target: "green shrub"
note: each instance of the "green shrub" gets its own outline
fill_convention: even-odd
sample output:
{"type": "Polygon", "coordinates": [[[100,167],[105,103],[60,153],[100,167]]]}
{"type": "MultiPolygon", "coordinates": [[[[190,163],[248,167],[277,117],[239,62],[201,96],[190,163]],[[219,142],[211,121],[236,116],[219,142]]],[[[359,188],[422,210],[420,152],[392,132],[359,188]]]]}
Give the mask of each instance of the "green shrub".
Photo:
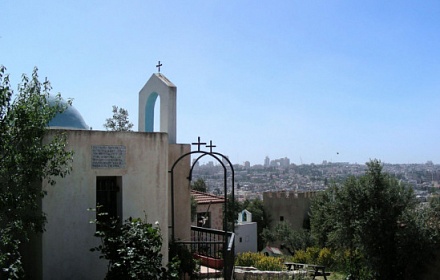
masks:
{"type": "Polygon", "coordinates": [[[297,250],[293,256],[293,261],[298,263],[311,264],[319,264],[318,260],[320,252],[320,249],[316,247],[308,247],[305,251],[303,250],[297,250]]]}
{"type": "MultiPolygon", "coordinates": [[[[169,257],[170,263],[176,267],[177,273],[180,279],[184,276],[182,275],[187,275],[193,279],[198,271],[198,261],[193,256],[188,247],[183,244],[173,241],[169,245],[169,257]]],[[[170,267],[168,270],[171,271],[170,267]]]]}
{"type": "Polygon", "coordinates": [[[332,267],[334,262],[334,258],[332,253],[330,249],[325,247],[319,251],[319,252],[317,260],[317,264],[323,265],[328,267],[332,267]]]}
{"type": "Polygon", "coordinates": [[[255,264],[263,255],[259,253],[248,252],[244,252],[237,255],[235,262],[235,265],[240,266],[254,266],[255,268],[255,264]]]}
{"type": "Polygon", "coordinates": [[[279,271],[283,270],[284,266],[284,262],[283,258],[266,256],[260,253],[245,252],[245,253],[238,254],[235,261],[235,265],[240,266],[251,266],[256,268],[260,270],[273,271],[279,271]]]}
{"type": "Polygon", "coordinates": [[[296,263],[313,264],[318,264],[323,265],[329,267],[333,267],[337,261],[343,263],[346,261],[344,256],[334,254],[331,250],[327,248],[310,247],[305,250],[297,250],[293,256],[288,260],[296,263]]]}
{"type": "Polygon", "coordinates": [[[258,270],[267,271],[282,271],[284,268],[283,260],[280,258],[261,255],[262,257],[258,259],[256,263],[255,262],[255,266],[258,270]]]}
{"type": "Polygon", "coordinates": [[[307,256],[306,251],[302,250],[297,250],[293,256],[292,259],[293,262],[300,263],[307,263],[307,256]]]}
{"type": "Polygon", "coordinates": [[[121,226],[118,220],[114,219],[109,219],[105,222],[99,221],[95,221],[99,229],[94,236],[101,238],[101,244],[90,251],[98,251],[102,255],[99,257],[109,260],[108,270],[105,279],[176,279],[175,270],[169,276],[166,268],[162,267],[162,256],[161,252],[162,240],[160,229],[156,226],[141,220],[129,218],[121,226]]]}
{"type": "Polygon", "coordinates": [[[317,247],[308,247],[306,250],[307,263],[314,264],[318,264],[318,260],[319,254],[321,249],[317,247]]]}

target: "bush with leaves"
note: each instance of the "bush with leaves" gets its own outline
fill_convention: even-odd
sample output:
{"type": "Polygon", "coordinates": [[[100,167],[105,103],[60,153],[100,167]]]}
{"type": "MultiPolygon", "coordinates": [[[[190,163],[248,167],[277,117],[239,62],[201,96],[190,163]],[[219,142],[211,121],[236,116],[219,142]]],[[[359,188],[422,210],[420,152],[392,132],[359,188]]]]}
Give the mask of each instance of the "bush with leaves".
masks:
{"type": "Polygon", "coordinates": [[[41,187],[44,179],[51,185],[55,185],[55,177],[64,177],[69,173],[73,153],[65,150],[67,143],[65,135],[58,131],[51,131],[51,137],[47,137],[49,129],[48,124],[58,113],[62,113],[70,103],[64,105],[61,101],[61,96],[57,95],[53,102],[49,101],[51,86],[49,81],[40,82],[38,76],[38,69],[34,68],[31,78],[23,74],[17,95],[13,93],[5,67],[0,66],[0,203],[0,279],[18,279],[24,278],[24,273],[20,251],[21,245],[29,240],[30,235],[44,231],[46,218],[40,207],[39,203],[46,193],[41,187]]]}
{"type": "Polygon", "coordinates": [[[310,259],[305,250],[297,250],[294,254],[294,255],[288,258],[288,260],[293,262],[298,263],[306,264],[310,261],[308,260],[310,259]]]}
{"type": "MultiPolygon", "coordinates": [[[[162,265],[162,253],[161,255],[162,240],[160,228],[140,219],[135,219],[129,218],[121,225],[119,221],[115,219],[111,219],[107,222],[96,221],[98,229],[94,235],[101,238],[101,245],[91,249],[91,251],[97,251],[101,253],[100,257],[109,260],[107,275],[105,279],[178,279],[174,270],[170,274],[162,265]]],[[[106,215],[104,213],[99,215],[106,215]]]]}
{"type": "Polygon", "coordinates": [[[197,275],[196,273],[199,267],[198,260],[195,259],[190,251],[186,245],[174,241],[169,244],[169,258],[171,263],[177,263],[176,267],[178,272],[178,277],[184,277],[184,275],[188,275],[191,279],[195,279],[197,275]]]}
{"type": "Polygon", "coordinates": [[[242,206],[241,204],[235,196],[233,200],[231,194],[230,194],[225,197],[227,198],[226,205],[226,212],[225,209],[225,205],[223,205],[223,211],[224,219],[226,219],[226,230],[229,231],[234,231],[237,221],[239,212],[241,212],[242,206]]]}
{"type": "Polygon", "coordinates": [[[260,253],[248,252],[245,252],[237,254],[235,261],[235,265],[239,266],[243,266],[247,267],[254,266],[257,261],[264,255],[260,253]]]}
{"type": "Polygon", "coordinates": [[[314,264],[323,265],[327,267],[333,267],[335,263],[335,256],[333,252],[328,248],[309,247],[304,250],[297,250],[294,255],[289,258],[289,260],[297,263],[310,264],[314,264]]]}
{"type": "Polygon", "coordinates": [[[368,168],[365,175],[358,177],[350,177],[341,185],[334,185],[313,199],[311,209],[311,230],[316,242],[322,247],[327,246],[338,252],[348,252],[346,266],[348,273],[357,279],[416,279],[421,278],[421,274],[417,272],[432,259],[432,255],[439,247],[439,231],[436,225],[438,224],[433,205],[427,208],[419,207],[411,188],[401,184],[392,176],[382,172],[382,166],[379,161],[375,160],[366,164],[368,168]]]}
{"type": "Polygon", "coordinates": [[[129,120],[128,116],[129,116],[128,112],[129,111],[123,108],[118,108],[117,106],[113,105],[112,110],[113,114],[112,118],[107,118],[105,124],[104,122],[104,126],[107,130],[112,131],[132,131],[133,125],[129,120]]]}
{"type": "Polygon", "coordinates": [[[292,255],[298,250],[304,250],[312,245],[312,240],[309,231],[302,229],[294,230],[289,223],[285,222],[280,222],[271,230],[267,228],[263,230],[262,234],[262,238],[268,243],[280,244],[280,248],[288,251],[292,255]]]}
{"type": "Polygon", "coordinates": [[[205,179],[199,178],[196,181],[191,184],[191,189],[197,191],[205,193],[208,192],[208,188],[204,180],[205,179]]]}
{"type": "Polygon", "coordinates": [[[282,258],[278,257],[267,256],[263,254],[259,253],[249,252],[245,252],[237,255],[235,262],[235,265],[239,266],[243,266],[254,267],[260,270],[269,271],[282,271],[284,268],[284,262],[282,258]]]}
{"type": "Polygon", "coordinates": [[[256,261],[255,266],[258,270],[265,271],[281,271],[285,269],[285,266],[282,258],[276,257],[267,256],[263,256],[256,261]]]}

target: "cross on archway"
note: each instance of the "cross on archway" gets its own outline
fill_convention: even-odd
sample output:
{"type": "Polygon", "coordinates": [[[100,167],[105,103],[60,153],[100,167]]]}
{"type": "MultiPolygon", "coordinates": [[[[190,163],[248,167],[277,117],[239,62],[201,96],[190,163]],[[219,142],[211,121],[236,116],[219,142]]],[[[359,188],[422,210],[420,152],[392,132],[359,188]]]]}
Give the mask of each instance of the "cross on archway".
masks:
{"type": "Polygon", "coordinates": [[[157,62],[159,63],[155,66],[158,68],[158,73],[160,73],[160,68],[162,65],[160,61],[157,62]]]}
{"type": "Polygon", "coordinates": [[[208,148],[210,148],[210,153],[214,152],[213,151],[213,147],[214,148],[217,146],[213,145],[212,140],[210,140],[210,144],[205,146],[208,148]]]}
{"type": "Polygon", "coordinates": [[[198,151],[200,151],[200,146],[202,145],[206,145],[206,143],[204,143],[200,142],[200,137],[198,137],[198,142],[196,143],[192,143],[192,145],[194,145],[198,146],[198,151]]]}

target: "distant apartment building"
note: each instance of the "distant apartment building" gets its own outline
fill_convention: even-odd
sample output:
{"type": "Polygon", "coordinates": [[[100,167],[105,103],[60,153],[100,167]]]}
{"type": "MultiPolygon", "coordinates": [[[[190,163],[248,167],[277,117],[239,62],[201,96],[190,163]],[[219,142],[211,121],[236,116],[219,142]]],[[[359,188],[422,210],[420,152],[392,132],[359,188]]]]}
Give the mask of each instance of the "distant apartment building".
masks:
{"type": "Polygon", "coordinates": [[[273,160],[270,162],[270,166],[275,167],[289,167],[290,163],[290,159],[286,157],[282,158],[279,159],[273,160]]]}
{"type": "Polygon", "coordinates": [[[249,161],[245,161],[244,164],[245,169],[250,169],[251,166],[249,161]]]}
{"type": "Polygon", "coordinates": [[[290,159],[286,157],[281,161],[281,165],[284,167],[289,167],[290,165],[290,159]]]}
{"type": "Polygon", "coordinates": [[[264,167],[269,167],[270,165],[270,158],[267,156],[266,155],[264,162],[264,167]]]}

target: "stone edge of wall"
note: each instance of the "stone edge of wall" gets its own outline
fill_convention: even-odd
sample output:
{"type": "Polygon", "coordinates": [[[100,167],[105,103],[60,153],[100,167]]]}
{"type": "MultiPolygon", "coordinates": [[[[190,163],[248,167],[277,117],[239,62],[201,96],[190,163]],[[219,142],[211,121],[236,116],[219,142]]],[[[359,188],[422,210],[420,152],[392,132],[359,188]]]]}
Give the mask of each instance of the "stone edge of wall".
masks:
{"type": "Polygon", "coordinates": [[[294,275],[302,273],[306,274],[308,272],[304,271],[303,272],[299,271],[261,271],[253,267],[244,267],[236,266],[234,270],[234,279],[237,280],[241,280],[264,279],[295,279],[294,275]]]}

